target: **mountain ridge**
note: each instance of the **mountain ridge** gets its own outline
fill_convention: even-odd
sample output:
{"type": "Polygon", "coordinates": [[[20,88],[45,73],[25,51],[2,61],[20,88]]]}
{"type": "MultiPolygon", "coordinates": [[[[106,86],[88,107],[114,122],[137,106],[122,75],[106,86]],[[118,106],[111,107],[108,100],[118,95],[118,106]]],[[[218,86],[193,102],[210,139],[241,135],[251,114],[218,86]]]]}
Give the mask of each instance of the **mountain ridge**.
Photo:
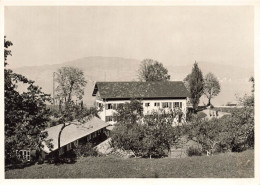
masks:
{"type": "MultiPolygon", "coordinates": [[[[88,104],[93,104],[94,98],[91,96],[95,81],[138,81],[137,72],[140,64],[140,60],[128,58],[117,57],[113,57],[91,56],[69,61],[59,64],[50,64],[39,66],[27,66],[12,69],[13,71],[23,75],[32,80],[34,80],[37,85],[41,86],[44,92],[52,94],[53,72],[57,71],[60,67],[69,66],[77,67],[83,70],[85,77],[88,82],[85,91],[84,102],[88,104]]],[[[251,89],[251,84],[247,81],[253,74],[253,69],[245,69],[235,66],[233,66],[203,62],[197,62],[204,75],[209,72],[211,72],[217,76],[220,82],[222,89],[219,95],[212,100],[213,104],[222,105],[229,101],[235,102],[235,93],[249,93],[251,89]]],[[[191,72],[193,64],[194,63],[182,66],[166,65],[165,66],[168,70],[168,72],[171,76],[171,80],[176,81],[181,81],[191,72]]],[[[201,102],[206,103],[206,99],[202,97],[201,102]]]]}

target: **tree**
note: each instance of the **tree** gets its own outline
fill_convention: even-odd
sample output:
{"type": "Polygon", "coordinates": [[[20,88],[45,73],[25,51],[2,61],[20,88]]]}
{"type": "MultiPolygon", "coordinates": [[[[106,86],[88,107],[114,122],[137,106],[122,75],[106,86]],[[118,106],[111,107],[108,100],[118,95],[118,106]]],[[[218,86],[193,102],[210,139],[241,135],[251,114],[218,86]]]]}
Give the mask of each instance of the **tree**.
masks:
{"type": "MultiPolygon", "coordinates": [[[[98,117],[98,110],[95,108],[89,108],[84,107],[83,102],[79,105],[75,104],[75,100],[82,100],[84,93],[84,88],[87,82],[85,80],[83,71],[77,68],[71,67],[63,67],[58,70],[58,74],[55,80],[59,83],[56,89],[57,97],[62,100],[65,105],[64,110],[60,109],[59,113],[55,113],[55,120],[56,124],[62,124],[61,128],[58,135],[58,151],[62,150],[60,144],[61,135],[64,129],[70,125],[76,122],[82,124],[90,119],[94,116],[98,117]],[[74,101],[73,99],[74,96],[74,101]]],[[[58,152],[56,152],[56,162],[60,162],[60,157],[58,152]]]]}
{"type": "Polygon", "coordinates": [[[215,74],[209,73],[207,74],[206,75],[204,81],[204,90],[203,92],[208,99],[208,105],[211,105],[211,99],[219,94],[219,93],[221,89],[218,79],[213,75],[215,74]]]}
{"type": "Polygon", "coordinates": [[[227,124],[220,119],[214,118],[210,120],[206,119],[202,119],[198,116],[194,116],[191,121],[191,124],[187,127],[188,138],[197,142],[202,145],[202,151],[204,152],[208,152],[212,154],[217,148],[217,146],[222,145],[223,147],[227,147],[227,149],[229,149],[231,140],[229,131],[230,132],[227,128],[227,124]]]}
{"type": "Polygon", "coordinates": [[[168,75],[168,70],[164,67],[162,63],[160,63],[157,61],[150,59],[144,59],[141,63],[138,72],[138,77],[140,81],[163,81],[170,80],[170,75],[168,75]]]}
{"type": "MultiPolygon", "coordinates": [[[[42,142],[45,141],[49,144],[49,140],[46,139],[48,133],[44,131],[47,126],[50,111],[47,108],[45,103],[50,101],[50,95],[46,94],[42,92],[40,87],[34,85],[34,81],[29,80],[24,76],[15,73],[9,69],[4,69],[5,79],[4,94],[5,92],[5,159],[7,164],[16,161],[16,151],[18,151],[25,148],[29,148],[33,150],[39,151],[43,148],[42,142]],[[18,90],[18,86],[22,83],[27,86],[27,91],[20,93],[18,90]]],[[[4,65],[7,66],[7,57],[11,54],[11,50],[8,50],[9,47],[13,45],[11,41],[6,40],[6,36],[4,40],[5,54],[5,58],[4,65]]]]}
{"type": "Polygon", "coordinates": [[[118,107],[115,116],[117,117],[117,121],[111,135],[111,143],[113,147],[119,148],[125,150],[132,150],[136,156],[145,157],[160,157],[165,156],[169,152],[170,148],[178,139],[181,134],[182,127],[180,126],[173,127],[172,125],[175,118],[183,112],[178,110],[174,111],[166,112],[163,109],[158,112],[155,111],[148,115],[143,115],[141,109],[142,111],[142,103],[136,100],[132,100],[130,103],[126,103],[118,107]]]}
{"type": "Polygon", "coordinates": [[[195,62],[193,67],[192,70],[191,74],[187,75],[187,77],[183,80],[187,82],[186,83],[188,88],[189,94],[190,92],[190,97],[189,97],[195,111],[197,111],[198,105],[201,97],[203,93],[204,85],[203,75],[201,71],[198,66],[197,62],[195,62]]]}
{"type": "Polygon", "coordinates": [[[243,97],[237,97],[238,101],[239,104],[245,107],[253,108],[254,106],[254,94],[255,88],[254,90],[255,84],[254,77],[250,77],[249,82],[253,83],[252,84],[251,95],[247,95],[246,93],[243,97]]]}
{"type": "Polygon", "coordinates": [[[67,106],[71,101],[73,96],[74,96],[81,101],[84,94],[84,86],[85,88],[87,82],[85,80],[83,71],[77,68],[73,67],[63,67],[59,69],[58,68],[57,76],[55,79],[58,83],[58,85],[56,89],[57,97],[57,98],[67,106]]]}

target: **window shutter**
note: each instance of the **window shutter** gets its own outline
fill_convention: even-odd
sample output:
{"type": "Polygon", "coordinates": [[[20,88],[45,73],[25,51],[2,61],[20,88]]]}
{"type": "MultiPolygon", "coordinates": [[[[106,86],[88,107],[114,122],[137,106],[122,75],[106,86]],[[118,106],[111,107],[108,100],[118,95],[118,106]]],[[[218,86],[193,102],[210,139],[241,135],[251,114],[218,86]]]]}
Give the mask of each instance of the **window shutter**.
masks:
{"type": "Polygon", "coordinates": [[[108,110],[108,104],[105,104],[105,109],[108,110]]]}

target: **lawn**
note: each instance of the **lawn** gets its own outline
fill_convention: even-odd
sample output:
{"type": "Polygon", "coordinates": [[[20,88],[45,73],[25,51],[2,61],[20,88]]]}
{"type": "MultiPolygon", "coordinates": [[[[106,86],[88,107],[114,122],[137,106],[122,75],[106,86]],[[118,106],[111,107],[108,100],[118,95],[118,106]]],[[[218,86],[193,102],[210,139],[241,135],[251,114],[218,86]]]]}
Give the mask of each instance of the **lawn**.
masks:
{"type": "Polygon", "coordinates": [[[134,158],[128,159],[109,157],[91,157],[80,159],[74,164],[67,164],[57,165],[51,164],[35,165],[21,169],[9,170],[5,172],[5,176],[7,179],[14,178],[157,178],[155,177],[164,178],[231,178],[254,178],[254,150],[248,150],[241,153],[231,153],[219,154],[214,156],[210,156],[179,158],[180,159],[173,158],[151,159],[134,158]]]}

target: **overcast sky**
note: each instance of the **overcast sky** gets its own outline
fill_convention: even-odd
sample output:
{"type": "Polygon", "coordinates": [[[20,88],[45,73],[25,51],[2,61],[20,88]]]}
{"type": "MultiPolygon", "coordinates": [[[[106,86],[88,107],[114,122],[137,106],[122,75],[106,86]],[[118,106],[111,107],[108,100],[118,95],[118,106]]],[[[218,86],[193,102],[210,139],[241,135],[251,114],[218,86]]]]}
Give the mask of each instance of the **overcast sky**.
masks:
{"type": "Polygon", "coordinates": [[[167,65],[184,65],[194,63],[195,60],[212,63],[222,63],[241,66],[253,67],[253,56],[254,40],[253,31],[254,17],[253,7],[238,6],[228,7],[217,6],[213,7],[197,7],[193,6],[179,7],[99,7],[92,6],[85,7],[62,7],[5,7],[5,34],[8,40],[12,41],[14,45],[11,49],[14,56],[8,58],[8,63],[11,68],[24,66],[30,66],[61,63],[89,56],[104,56],[132,58],[141,60],[145,58],[150,58],[155,59],[167,65]]]}

